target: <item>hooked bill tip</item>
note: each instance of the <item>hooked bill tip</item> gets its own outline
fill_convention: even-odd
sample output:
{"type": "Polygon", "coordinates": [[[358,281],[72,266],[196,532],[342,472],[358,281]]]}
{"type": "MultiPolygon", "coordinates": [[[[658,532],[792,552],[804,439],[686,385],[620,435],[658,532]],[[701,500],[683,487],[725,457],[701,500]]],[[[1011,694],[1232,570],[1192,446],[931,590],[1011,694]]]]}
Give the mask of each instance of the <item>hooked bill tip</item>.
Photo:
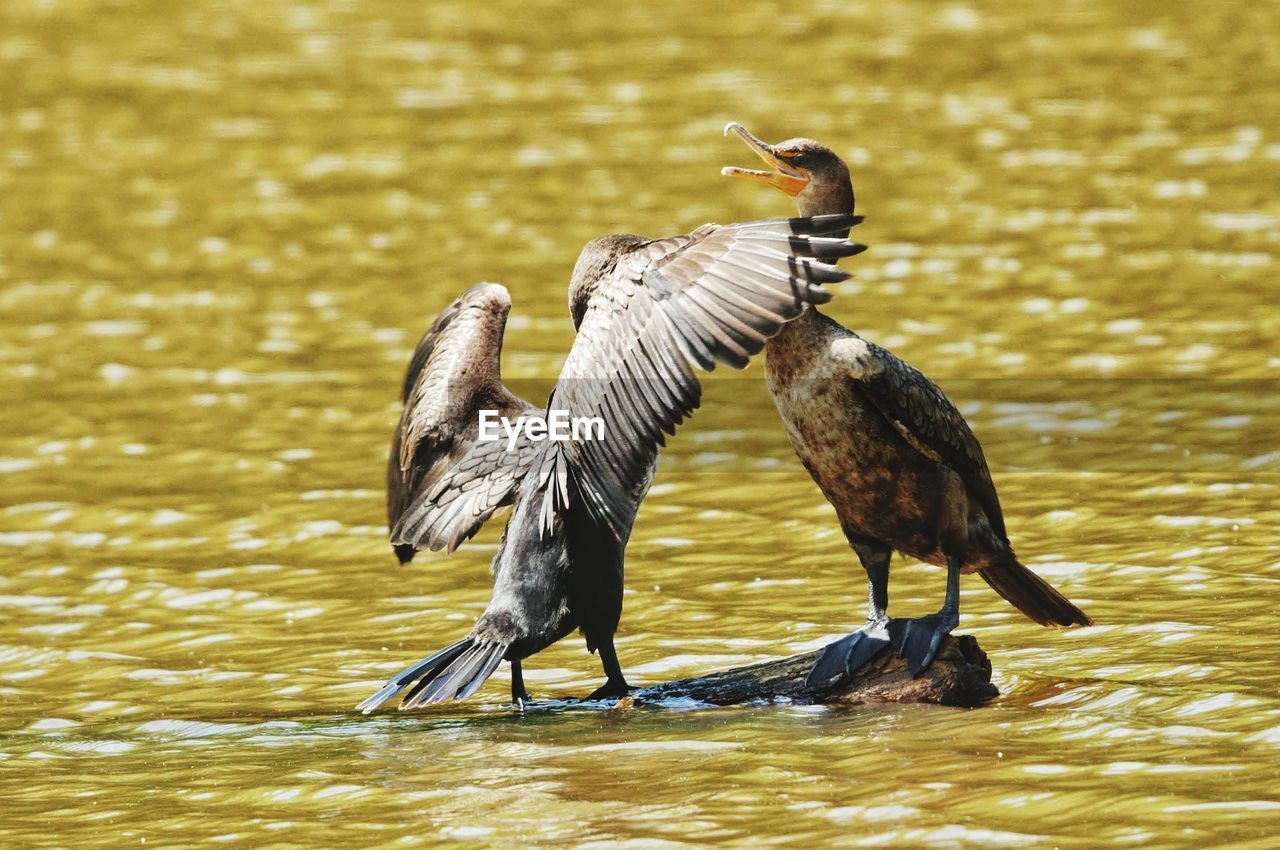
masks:
{"type": "Polygon", "coordinates": [[[731,121],[724,126],[723,135],[727,136],[732,132],[742,129],[746,129],[741,124],[735,121],[731,121]]]}

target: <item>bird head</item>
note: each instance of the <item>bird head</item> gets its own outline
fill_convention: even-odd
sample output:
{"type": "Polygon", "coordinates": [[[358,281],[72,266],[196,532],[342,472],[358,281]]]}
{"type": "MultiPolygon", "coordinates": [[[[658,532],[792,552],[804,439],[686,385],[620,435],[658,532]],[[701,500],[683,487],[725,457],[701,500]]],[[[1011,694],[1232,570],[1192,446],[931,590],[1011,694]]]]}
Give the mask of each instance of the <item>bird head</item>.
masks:
{"type": "Polygon", "coordinates": [[[742,177],[779,189],[794,199],[801,214],[806,216],[839,213],[852,213],[854,209],[854,196],[848,169],[842,159],[829,148],[811,139],[795,138],[773,145],[764,142],[736,121],[725,126],[725,135],[736,134],[769,166],[769,170],[758,170],[727,166],[720,171],[723,175],[742,177]]]}

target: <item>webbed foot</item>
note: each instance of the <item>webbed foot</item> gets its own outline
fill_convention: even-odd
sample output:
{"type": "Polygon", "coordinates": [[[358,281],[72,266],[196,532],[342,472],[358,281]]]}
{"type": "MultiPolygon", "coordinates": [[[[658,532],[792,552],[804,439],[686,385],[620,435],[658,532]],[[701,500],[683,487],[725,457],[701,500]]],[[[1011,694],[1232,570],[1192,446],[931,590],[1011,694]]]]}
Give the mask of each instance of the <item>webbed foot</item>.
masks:
{"type": "Polygon", "coordinates": [[[890,621],[888,628],[889,639],[894,649],[906,658],[913,678],[919,677],[932,662],[943,640],[959,623],[958,612],[944,609],[935,614],[916,618],[895,619],[890,621]]]}
{"type": "Polygon", "coordinates": [[[637,689],[628,685],[625,680],[619,679],[608,679],[605,684],[591,693],[585,700],[592,701],[613,698],[621,698],[626,696],[637,689]]]}
{"type": "Polygon", "coordinates": [[[842,676],[852,674],[871,660],[882,650],[890,645],[890,639],[884,623],[872,623],[824,647],[806,680],[806,687],[817,687],[827,684],[842,676]]]}

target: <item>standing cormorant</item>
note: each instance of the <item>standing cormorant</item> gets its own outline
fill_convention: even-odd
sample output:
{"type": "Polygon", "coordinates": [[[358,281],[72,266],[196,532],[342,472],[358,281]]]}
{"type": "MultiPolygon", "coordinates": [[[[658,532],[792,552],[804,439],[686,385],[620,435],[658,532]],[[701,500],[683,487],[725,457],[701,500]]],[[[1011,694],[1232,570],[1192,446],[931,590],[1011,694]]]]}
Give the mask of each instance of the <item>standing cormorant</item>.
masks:
{"type": "Polygon", "coordinates": [[[526,698],[519,662],[579,628],[590,651],[598,651],[608,679],[590,698],[623,695],[629,690],[612,644],[622,607],[623,555],[635,514],[651,480],[660,444],[699,404],[701,389],[690,364],[709,371],[718,362],[741,368],[783,324],[830,296],[820,285],[848,277],[828,263],[863,250],[864,246],[817,234],[849,230],[855,217],[841,215],[704,226],[690,234],[657,240],[630,235],[606,236],[586,244],[576,264],[570,287],[570,307],[577,334],[547,405],[547,414],[601,419],[602,439],[555,441],[523,439],[508,452],[505,441],[479,440],[478,413],[487,406],[521,416],[542,413],[502,387],[499,366],[502,335],[511,301],[504,287],[485,283],[468,290],[434,322],[413,356],[405,382],[405,411],[398,428],[388,471],[391,541],[404,561],[418,548],[455,548],[501,506],[515,505],[493,562],[494,588],[491,601],[467,637],[405,669],[357,707],[368,713],[407,686],[402,709],[471,695],[504,659],[512,663],[512,698],[520,706],[526,698]]]}
{"type": "MultiPolygon", "coordinates": [[[[765,344],[766,382],[797,454],[836,512],[846,537],[869,577],[868,625],[827,648],[815,664],[809,681],[819,683],[858,669],[888,643],[906,657],[915,676],[931,663],[943,638],[959,623],[959,574],[976,571],[1004,598],[1040,625],[1090,625],[1090,617],[1018,561],[1008,540],[999,501],[980,445],[959,411],[935,383],[905,362],[810,307],[765,344]],[[937,614],[911,619],[890,619],[887,614],[889,564],[893,550],[948,569],[945,600],[937,614]]],[[[761,171],[727,167],[721,173],[751,179],[782,190],[795,200],[801,215],[853,214],[854,196],[847,166],[832,150],[813,140],[798,138],[770,146],[736,123],[729,123],[724,134],[737,133],[772,170],[761,171]]]]}

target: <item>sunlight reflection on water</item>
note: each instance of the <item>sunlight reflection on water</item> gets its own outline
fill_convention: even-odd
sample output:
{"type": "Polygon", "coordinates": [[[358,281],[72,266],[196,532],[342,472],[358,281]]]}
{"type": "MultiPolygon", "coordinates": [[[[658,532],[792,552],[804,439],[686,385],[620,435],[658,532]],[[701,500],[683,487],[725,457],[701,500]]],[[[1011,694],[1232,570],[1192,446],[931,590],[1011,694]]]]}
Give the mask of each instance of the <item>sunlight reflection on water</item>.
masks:
{"type": "MultiPolygon", "coordinates": [[[[1094,2],[994,8],[893,1],[695,14],[682,5],[564,10],[538,3],[414,7],[387,3],[189,4],[178,11],[18,0],[0,10],[0,723],[5,845],[441,843],[564,846],[857,843],[869,846],[1270,846],[1280,826],[1276,771],[1280,709],[1268,599],[1280,578],[1279,316],[1269,290],[1280,210],[1259,176],[1280,161],[1273,6],[1137,9],[1094,2]],[[605,231],[668,234],[704,222],[789,214],[785,199],[723,181],[718,167],[743,160],[718,132],[732,118],[773,139],[803,133],[833,144],[852,166],[868,244],[829,312],[927,371],[954,397],[985,443],[1019,553],[1099,620],[1095,629],[1055,633],[1029,625],[978,582],[964,582],[962,625],[990,652],[1002,698],[975,712],[908,705],[850,712],[802,706],[609,710],[560,699],[598,685],[598,664],[574,637],[534,658],[525,674],[541,705],[519,718],[504,704],[505,670],[468,705],[359,717],[350,708],[408,660],[456,638],[484,607],[497,527],[454,555],[395,568],[384,540],[381,477],[402,369],[422,328],[454,293],[475,280],[503,280],[514,296],[503,374],[547,390],[571,337],[563,285],[580,244],[605,231]]],[[[793,458],[756,367],[707,380],[704,408],[672,443],[632,538],[619,654],[638,682],[688,675],[809,649],[861,620],[862,576],[826,504],[793,458]]],[[[894,609],[932,611],[943,591],[938,570],[902,561],[894,568],[894,609]]]]}

